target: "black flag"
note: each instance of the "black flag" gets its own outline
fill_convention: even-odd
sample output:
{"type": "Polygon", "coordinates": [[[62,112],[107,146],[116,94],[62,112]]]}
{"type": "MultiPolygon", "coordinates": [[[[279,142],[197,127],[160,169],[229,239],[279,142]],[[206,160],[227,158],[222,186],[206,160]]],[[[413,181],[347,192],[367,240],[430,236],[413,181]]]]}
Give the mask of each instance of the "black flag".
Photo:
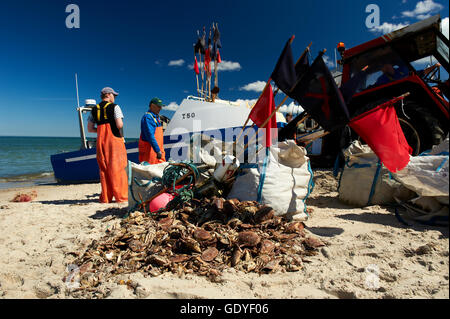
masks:
{"type": "Polygon", "coordinates": [[[198,37],[196,44],[194,46],[194,52],[195,54],[200,52],[200,54],[205,54],[205,44],[206,46],[205,39],[206,35],[205,28],[203,28],[203,36],[201,37],[200,38],[199,31],[197,31],[198,37]]]}
{"type": "Polygon", "coordinates": [[[306,50],[294,66],[292,51],[291,46],[291,40],[288,40],[279,58],[271,76],[271,78],[275,83],[279,89],[289,96],[289,93],[293,87],[305,73],[309,66],[308,51],[306,50]]]}
{"type": "Polygon", "coordinates": [[[299,103],[313,119],[317,121],[325,130],[330,131],[343,127],[349,122],[349,113],[342,95],[336,84],[336,83],[322,57],[322,51],[294,88],[288,95],[299,102],[299,103]]]}
{"type": "Polygon", "coordinates": [[[294,65],[292,52],[291,47],[291,39],[289,39],[286,44],[271,75],[271,78],[275,83],[279,89],[288,95],[291,89],[294,85],[296,83],[297,77],[296,71],[294,65]]]}
{"type": "Polygon", "coordinates": [[[217,52],[219,48],[222,48],[220,37],[220,33],[218,28],[218,24],[214,25],[213,23],[213,45],[211,53],[211,57],[213,60],[216,56],[217,52]]]}
{"type": "Polygon", "coordinates": [[[297,80],[306,72],[310,65],[308,55],[309,50],[308,48],[300,58],[298,62],[296,63],[295,68],[296,73],[297,77],[297,80]]]}

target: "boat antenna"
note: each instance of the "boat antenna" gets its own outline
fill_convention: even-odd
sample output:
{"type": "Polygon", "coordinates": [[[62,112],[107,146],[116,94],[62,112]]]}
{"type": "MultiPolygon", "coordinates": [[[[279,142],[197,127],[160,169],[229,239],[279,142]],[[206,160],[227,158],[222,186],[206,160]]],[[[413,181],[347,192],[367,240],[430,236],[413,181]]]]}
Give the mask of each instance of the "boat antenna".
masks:
{"type": "Polygon", "coordinates": [[[334,49],[335,63],[335,70],[338,71],[337,57],[336,48],[334,49]]]}
{"type": "Polygon", "coordinates": [[[75,73],[76,90],[77,100],[77,104],[78,108],[80,107],[79,100],[78,85],[77,77],[77,73],[75,73]]]}

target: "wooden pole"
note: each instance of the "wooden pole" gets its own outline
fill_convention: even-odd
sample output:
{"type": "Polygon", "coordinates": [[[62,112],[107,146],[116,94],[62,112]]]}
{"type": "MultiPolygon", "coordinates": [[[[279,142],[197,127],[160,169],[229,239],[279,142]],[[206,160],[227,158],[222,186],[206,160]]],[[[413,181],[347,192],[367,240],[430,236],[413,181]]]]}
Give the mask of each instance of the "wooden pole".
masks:
{"type": "Polygon", "coordinates": [[[214,71],[215,75],[214,82],[214,86],[218,87],[218,77],[217,62],[217,57],[215,57],[214,64],[214,71]]]}
{"type": "Polygon", "coordinates": [[[199,48],[199,59],[201,71],[202,84],[201,87],[201,97],[203,97],[204,93],[204,67],[202,66],[201,55],[201,51],[199,48]]]}
{"type": "Polygon", "coordinates": [[[306,144],[305,143],[305,147],[312,143],[314,141],[327,135],[331,133],[327,131],[325,132],[311,140],[306,144]]]}

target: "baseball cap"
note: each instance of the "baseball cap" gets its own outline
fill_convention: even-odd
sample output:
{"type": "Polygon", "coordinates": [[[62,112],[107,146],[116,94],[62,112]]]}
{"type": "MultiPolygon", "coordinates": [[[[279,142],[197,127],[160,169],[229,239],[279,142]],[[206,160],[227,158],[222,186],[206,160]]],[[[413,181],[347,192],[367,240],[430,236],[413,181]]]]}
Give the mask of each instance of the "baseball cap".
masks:
{"type": "Polygon", "coordinates": [[[106,87],[101,90],[101,94],[106,94],[111,93],[116,96],[120,95],[110,87],[106,87]]]}
{"type": "Polygon", "coordinates": [[[166,106],[162,103],[162,100],[156,97],[154,97],[150,102],[149,106],[150,105],[153,104],[157,105],[161,107],[162,107],[166,106]]]}

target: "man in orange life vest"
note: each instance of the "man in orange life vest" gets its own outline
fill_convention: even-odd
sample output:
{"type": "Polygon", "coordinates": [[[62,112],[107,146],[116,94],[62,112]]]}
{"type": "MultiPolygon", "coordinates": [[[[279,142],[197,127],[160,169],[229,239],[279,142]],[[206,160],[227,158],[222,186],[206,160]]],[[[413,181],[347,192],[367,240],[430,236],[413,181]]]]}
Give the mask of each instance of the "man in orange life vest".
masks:
{"type": "Polygon", "coordinates": [[[149,111],[145,113],[141,120],[141,132],[139,142],[139,162],[147,162],[150,164],[155,164],[165,162],[165,153],[163,143],[163,130],[161,120],[159,114],[163,106],[165,106],[159,98],[155,97],[149,102],[149,111]]]}
{"type": "Polygon", "coordinates": [[[128,181],[125,169],[127,165],[127,157],[123,134],[123,114],[120,107],[114,103],[118,93],[109,87],[104,87],[101,92],[101,96],[102,102],[92,109],[91,114],[88,120],[88,132],[97,133],[97,139],[96,146],[97,158],[100,174],[101,189],[100,203],[111,203],[114,196],[116,202],[128,202],[128,181]]]}

